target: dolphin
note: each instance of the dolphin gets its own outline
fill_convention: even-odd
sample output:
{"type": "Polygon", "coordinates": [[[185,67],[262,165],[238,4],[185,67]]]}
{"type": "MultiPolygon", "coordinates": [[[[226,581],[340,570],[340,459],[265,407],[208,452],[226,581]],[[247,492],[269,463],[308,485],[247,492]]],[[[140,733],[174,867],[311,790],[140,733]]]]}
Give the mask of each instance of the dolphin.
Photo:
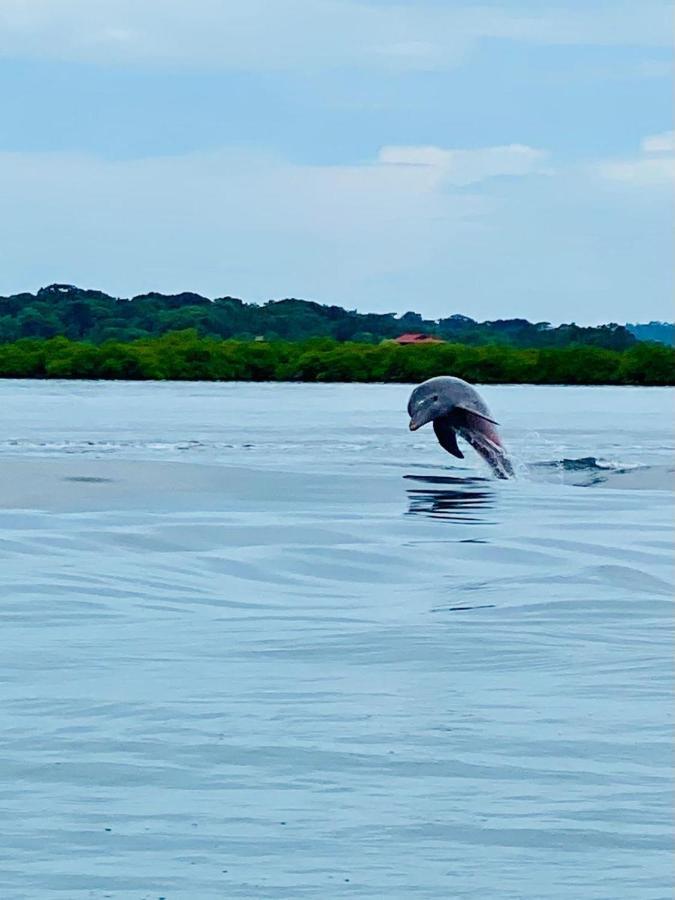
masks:
{"type": "Polygon", "coordinates": [[[435,434],[442,447],[449,453],[458,458],[465,457],[457,444],[457,434],[469,443],[488,463],[498,478],[506,479],[514,475],[513,467],[504,449],[496,428],[498,423],[492,418],[488,407],[474,387],[462,379],[450,376],[438,376],[423,382],[414,389],[408,403],[409,427],[412,432],[432,421],[435,434]]]}

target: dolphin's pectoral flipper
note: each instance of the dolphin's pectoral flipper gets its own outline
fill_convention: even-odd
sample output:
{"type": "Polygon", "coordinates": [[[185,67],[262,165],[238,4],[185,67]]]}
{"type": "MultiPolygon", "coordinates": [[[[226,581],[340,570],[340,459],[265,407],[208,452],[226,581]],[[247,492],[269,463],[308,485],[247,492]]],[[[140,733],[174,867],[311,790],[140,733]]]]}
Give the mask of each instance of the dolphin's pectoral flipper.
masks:
{"type": "Polygon", "coordinates": [[[463,459],[464,455],[458,446],[455,432],[447,417],[443,417],[433,420],[433,428],[440,444],[447,452],[458,458],[463,459]]]}

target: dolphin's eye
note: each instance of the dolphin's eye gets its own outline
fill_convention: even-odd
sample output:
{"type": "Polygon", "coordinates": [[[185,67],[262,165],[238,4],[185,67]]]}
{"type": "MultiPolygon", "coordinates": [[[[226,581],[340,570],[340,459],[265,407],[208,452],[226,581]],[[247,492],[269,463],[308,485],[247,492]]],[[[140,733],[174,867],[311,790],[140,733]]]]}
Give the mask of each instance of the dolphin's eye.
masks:
{"type": "Polygon", "coordinates": [[[432,398],[433,401],[438,401],[439,398],[438,395],[434,395],[432,398]]]}

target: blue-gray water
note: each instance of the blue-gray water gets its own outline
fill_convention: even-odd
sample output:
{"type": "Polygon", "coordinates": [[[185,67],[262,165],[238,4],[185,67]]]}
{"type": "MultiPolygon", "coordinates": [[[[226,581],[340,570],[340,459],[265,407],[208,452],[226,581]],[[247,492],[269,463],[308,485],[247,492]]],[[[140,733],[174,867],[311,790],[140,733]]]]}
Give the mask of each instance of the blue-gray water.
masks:
{"type": "Polygon", "coordinates": [[[496,482],[469,449],[461,466],[438,447],[431,428],[407,432],[406,386],[155,384],[0,382],[0,565],[2,648],[0,679],[0,897],[4,900],[295,898],[663,900],[670,897],[671,482],[671,392],[661,389],[514,387],[484,388],[520,474],[514,482],[496,482]]]}

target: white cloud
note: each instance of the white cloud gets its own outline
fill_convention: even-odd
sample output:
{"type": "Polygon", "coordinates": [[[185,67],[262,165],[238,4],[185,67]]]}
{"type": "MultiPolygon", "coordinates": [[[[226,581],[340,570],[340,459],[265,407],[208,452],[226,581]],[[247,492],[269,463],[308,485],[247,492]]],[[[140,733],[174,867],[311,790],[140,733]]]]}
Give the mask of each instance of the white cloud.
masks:
{"type": "Polygon", "coordinates": [[[663,133],[646,137],[641,141],[641,148],[644,153],[651,154],[671,153],[675,152],[675,131],[671,130],[663,133]]]}
{"type": "Polygon", "coordinates": [[[542,44],[574,44],[664,46],[669,44],[669,4],[661,0],[641,0],[640,4],[619,0],[607,5],[599,0],[550,6],[519,1],[512,4],[476,5],[466,2],[403,2],[386,4],[341,0],[159,0],[2,0],[0,7],[0,55],[18,58],[39,58],[84,61],[105,64],[301,70],[344,65],[366,67],[443,68],[455,65],[482,39],[502,39],[542,44]]]}
{"type": "Polygon", "coordinates": [[[606,180],[642,188],[663,186],[675,180],[675,158],[672,154],[675,149],[675,132],[671,131],[646,137],[640,142],[641,155],[632,159],[602,161],[596,167],[596,171],[606,180]]]}
{"type": "Polygon", "coordinates": [[[660,186],[675,180],[675,159],[641,159],[630,161],[604,163],[600,167],[600,173],[607,179],[643,187],[660,186]]]}
{"type": "Polygon", "coordinates": [[[514,144],[501,146],[468,150],[444,149],[432,146],[388,146],[381,149],[377,159],[381,164],[393,166],[411,166],[426,170],[432,182],[457,186],[473,184],[491,178],[501,176],[520,176],[542,171],[541,164],[546,155],[543,151],[523,145],[514,144]]]}

